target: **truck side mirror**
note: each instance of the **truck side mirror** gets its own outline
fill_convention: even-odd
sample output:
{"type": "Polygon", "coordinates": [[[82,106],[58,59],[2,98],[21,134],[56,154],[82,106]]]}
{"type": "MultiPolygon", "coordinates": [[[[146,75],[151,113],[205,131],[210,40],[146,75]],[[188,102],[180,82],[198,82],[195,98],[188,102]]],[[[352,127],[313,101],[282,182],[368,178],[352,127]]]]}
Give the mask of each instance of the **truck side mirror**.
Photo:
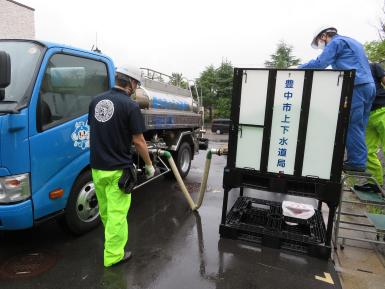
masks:
{"type": "Polygon", "coordinates": [[[10,84],[11,78],[11,62],[9,54],[3,51],[0,51],[0,101],[4,99],[5,95],[4,94],[4,89],[10,84]]]}

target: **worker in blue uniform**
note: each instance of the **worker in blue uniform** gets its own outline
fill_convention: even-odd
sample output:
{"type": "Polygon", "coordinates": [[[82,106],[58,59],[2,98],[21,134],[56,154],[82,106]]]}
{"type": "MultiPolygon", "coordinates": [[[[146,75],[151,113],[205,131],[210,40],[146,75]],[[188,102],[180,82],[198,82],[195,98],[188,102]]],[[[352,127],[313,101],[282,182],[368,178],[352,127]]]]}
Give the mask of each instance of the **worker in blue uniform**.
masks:
{"type": "MultiPolygon", "coordinates": [[[[385,81],[385,71],[379,63],[371,63],[370,66],[376,87],[376,96],[372,106],[371,112],[369,117],[368,126],[366,132],[366,141],[368,152],[367,169],[376,180],[378,184],[382,187],[384,183],[383,170],[382,163],[378,156],[378,148],[385,152],[385,87],[384,89],[385,81]]],[[[354,189],[361,191],[381,193],[377,185],[371,182],[366,183],[361,185],[355,185],[354,189]]]]}
{"type": "Polygon", "coordinates": [[[330,66],[334,69],[348,70],[352,69],[356,70],[348,130],[346,142],[347,158],[343,167],[345,171],[353,171],[364,172],[366,168],[367,158],[367,149],[365,141],[365,133],[372,104],[375,97],[375,85],[372,76],[368,60],[363,47],[359,42],[351,38],[337,34],[337,29],[329,26],[317,30],[312,41],[311,47],[324,50],[317,58],[299,66],[299,68],[308,69],[324,69],[330,66]]]}

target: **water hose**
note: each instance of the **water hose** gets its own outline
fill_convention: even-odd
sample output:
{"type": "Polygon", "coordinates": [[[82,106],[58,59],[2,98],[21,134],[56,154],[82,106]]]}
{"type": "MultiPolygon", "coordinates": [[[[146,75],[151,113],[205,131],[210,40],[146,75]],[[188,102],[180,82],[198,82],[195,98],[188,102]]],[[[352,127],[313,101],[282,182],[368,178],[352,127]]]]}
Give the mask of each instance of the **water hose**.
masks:
{"type": "Polygon", "coordinates": [[[197,203],[194,202],[183,181],[178,170],[170,152],[161,150],[157,151],[158,155],[162,156],[166,158],[173,172],[178,184],[188,203],[192,211],[198,210],[202,204],[205,192],[206,192],[207,184],[208,177],[212,158],[212,154],[223,155],[227,155],[227,148],[222,148],[220,149],[208,149],[206,157],[205,167],[201,183],[200,190],[199,190],[197,203]]]}

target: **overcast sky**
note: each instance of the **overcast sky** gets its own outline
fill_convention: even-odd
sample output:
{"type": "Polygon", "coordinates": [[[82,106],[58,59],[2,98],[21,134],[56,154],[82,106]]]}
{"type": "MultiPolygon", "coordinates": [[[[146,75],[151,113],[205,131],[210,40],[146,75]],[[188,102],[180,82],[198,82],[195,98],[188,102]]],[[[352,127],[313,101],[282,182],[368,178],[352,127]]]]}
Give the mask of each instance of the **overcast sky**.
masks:
{"type": "Polygon", "coordinates": [[[283,40],[294,47],[294,55],[305,61],[317,56],[319,51],[311,48],[310,43],[315,30],[320,26],[327,25],[335,26],[340,34],[352,37],[363,43],[369,41],[378,39],[379,18],[385,17],[382,12],[383,0],[263,0],[259,1],[255,0],[195,0],[191,1],[181,0],[92,0],[52,0],[48,1],[38,0],[17,0],[35,9],[36,38],[88,49],[95,43],[96,33],[98,34],[98,47],[113,59],[116,65],[128,63],[142,67],[149,67],[166,73],[179,72],[190,78],[198,77],[205,67],[211,64],[218,66],[225,57],[236,67],[263,67],[264,62],[275,51],[278,41],[283,40]]]}

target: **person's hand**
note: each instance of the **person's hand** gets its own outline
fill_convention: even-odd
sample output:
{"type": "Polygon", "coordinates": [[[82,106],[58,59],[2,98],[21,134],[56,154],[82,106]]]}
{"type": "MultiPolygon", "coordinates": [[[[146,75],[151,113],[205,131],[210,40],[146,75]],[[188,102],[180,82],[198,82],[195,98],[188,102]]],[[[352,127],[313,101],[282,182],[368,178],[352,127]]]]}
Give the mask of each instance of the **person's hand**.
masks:
{"type": "Polygon", "coordinates": [[[155,167],[154,169],[153,165],[145,165],[145,170],[146,178],[149,179],[153,177],[155,173],[155,167]]]}

